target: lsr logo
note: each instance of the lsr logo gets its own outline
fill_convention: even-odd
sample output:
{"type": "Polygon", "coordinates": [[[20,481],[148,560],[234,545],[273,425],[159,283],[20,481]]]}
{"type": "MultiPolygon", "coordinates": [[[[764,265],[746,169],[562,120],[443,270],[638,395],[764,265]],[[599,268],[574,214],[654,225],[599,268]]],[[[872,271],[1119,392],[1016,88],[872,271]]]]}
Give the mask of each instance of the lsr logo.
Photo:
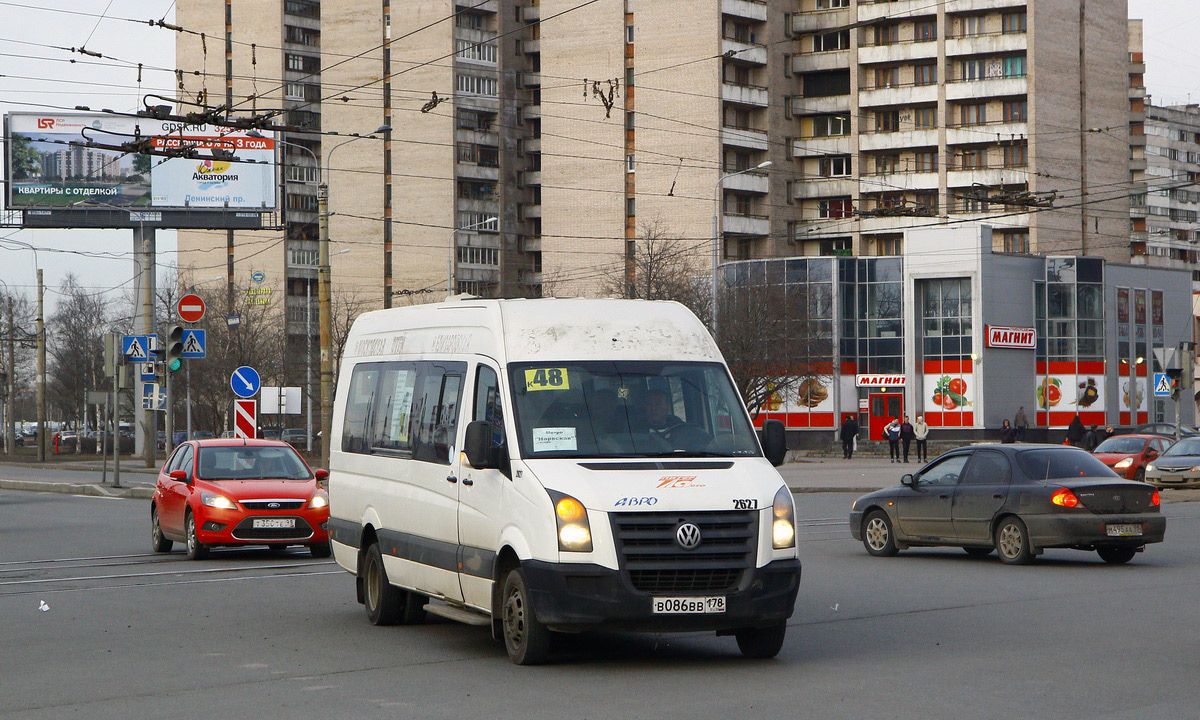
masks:
{"type": "Polygon", "coordinates": [[[37,118],[37,129],[52,129],[56,122],[54,118],[37,118]]]}

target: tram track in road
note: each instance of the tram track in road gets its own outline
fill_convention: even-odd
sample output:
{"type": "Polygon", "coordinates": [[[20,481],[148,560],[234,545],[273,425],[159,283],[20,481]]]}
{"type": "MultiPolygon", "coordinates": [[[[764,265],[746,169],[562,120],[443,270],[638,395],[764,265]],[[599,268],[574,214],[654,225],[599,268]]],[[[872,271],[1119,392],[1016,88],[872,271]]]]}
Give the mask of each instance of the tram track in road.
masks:
{"type": "Polygon", "coordinates": [[[253,580],[339,573],[333,561],[299,562],[300,558],[287,562],[279,562],[280,558],[273,558],[269,563],[254,562],[236,565],[207,563],[205,567],[197,567],[183,555],[137,554],[44,559],[0,562],[0,596],[61,593],[103,589],[253,580]],[[94,572],[100,568],[134,568],[145,568],[139,572],[94,572]]]}

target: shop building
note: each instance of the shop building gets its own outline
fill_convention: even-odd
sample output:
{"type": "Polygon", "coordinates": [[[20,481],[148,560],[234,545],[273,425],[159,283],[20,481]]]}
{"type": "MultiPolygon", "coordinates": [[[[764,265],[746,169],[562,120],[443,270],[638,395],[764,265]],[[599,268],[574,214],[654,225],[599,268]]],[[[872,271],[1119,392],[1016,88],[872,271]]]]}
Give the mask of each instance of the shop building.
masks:
{"type": "MultiPolygon", "coordinates": [[[[726,281],[735,287],[781,284],[781,312],[804,313],[803,322],[830,330],[837,358],[809,358],[807,365],[829,367],[831,371],[803,388],[775,394],[759,411],[758,420],[776,418],[801,436],[800,444],[827,442],[819,434],[805,440],[805,431],[832,431],[846,415],[854,415],[872,440],[878,439],[890,417],[924,415],[936,438],[996,439],[999,426],[1023,407],[1031,427],[1028,439],[1062,441],[1062,431],[1078,413],[1084,425],[1123,426],[1175,418],[1174,400],[1153,395],[1152,374],[1177,366],[1176,351],[1181,342],[1193,342],[1191,272],[1111,263],[1097,257],[1035,256],[994,252],[990,226],[908,230],[902,255],[879,257],[817,257],[743,261],[723,266],[726,281]]],[[[1188,393],[1180,411],[1185,424],[1196,414],[1188,393]]]]}

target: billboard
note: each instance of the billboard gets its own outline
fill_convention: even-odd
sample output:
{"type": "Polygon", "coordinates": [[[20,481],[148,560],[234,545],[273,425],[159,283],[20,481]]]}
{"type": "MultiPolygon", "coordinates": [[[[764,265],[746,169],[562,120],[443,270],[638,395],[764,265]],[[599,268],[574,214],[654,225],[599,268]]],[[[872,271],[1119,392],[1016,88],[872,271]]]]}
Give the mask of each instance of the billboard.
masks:
{"type": "Polygon", "coordinates": [[[264,132],[265,137],[249,137],[246,132],[210,125],[187,125],[172,121],[98,114],[9,113],[5,123],[5,153],[6,205],[11,210],[24,210],[25,225],[49,227],[70,219],[70,226],[127,226],[152,221],[157,227],[262,227],[261,214],[277,212],[276,139],[264,132]],[[137,135],[150,139],[155,150],[190,149],[200,157],[190,158],[135,153],[86,145],[90,143],[113,146],[133,141],[137,135]],[[232,159],[215,158],[213,150],[232,152],[232,159]]]}

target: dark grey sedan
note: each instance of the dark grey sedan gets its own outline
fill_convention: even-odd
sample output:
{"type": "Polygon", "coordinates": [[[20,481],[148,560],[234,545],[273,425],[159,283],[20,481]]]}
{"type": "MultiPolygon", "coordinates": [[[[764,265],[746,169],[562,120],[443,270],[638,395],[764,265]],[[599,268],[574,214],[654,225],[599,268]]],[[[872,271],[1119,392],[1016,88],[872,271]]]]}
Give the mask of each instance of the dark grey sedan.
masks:
{"type": "Polygon", "coordinates": [[[961,546],[970,556],[985,556],[995,550],[1004,563],[1025,564],[1048,548],[1094,549],[1106,563],[1126,563],[1148,544],[1164,540],[1166,518],[1161,514],[1159,492],[1148,484],[1121,479],[1091,454],[1078,448],[1055,445],[977,445],[945,453],[914,474],[903,476],[900,486],[863,495],[854,502],[850,516],[850,530],[872,556],[890,556],[905,548],[920,546],[961,546]]]}

